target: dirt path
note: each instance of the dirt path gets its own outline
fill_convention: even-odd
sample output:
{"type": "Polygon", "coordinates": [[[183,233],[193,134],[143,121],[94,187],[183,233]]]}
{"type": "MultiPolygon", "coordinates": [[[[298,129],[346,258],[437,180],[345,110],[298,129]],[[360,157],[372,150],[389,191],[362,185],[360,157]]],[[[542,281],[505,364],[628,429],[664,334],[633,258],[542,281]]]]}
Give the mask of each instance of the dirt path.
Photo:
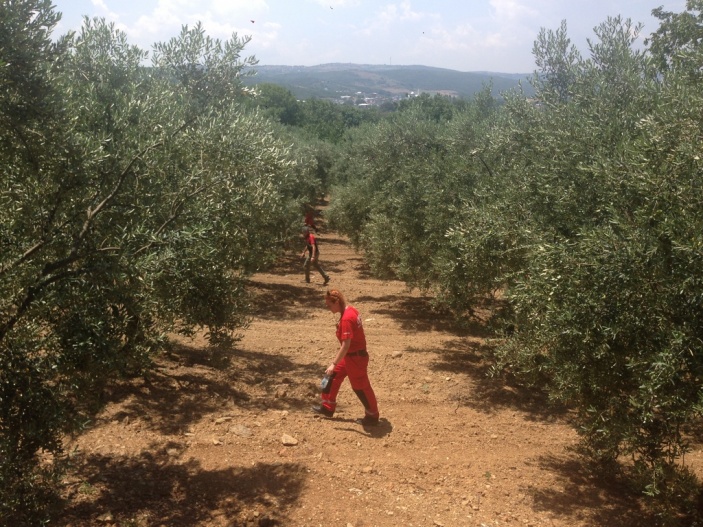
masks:
{"type": "Polygon", "coordinates": [[[71,505],[63,525],[176,526],[380,526],[553,526],[642,526],[636,503],[591,480],[567,448],[577,440],[564,415],[550,413],[539,396],[487,379],[482,354],[483,336],[480,326],[465,332],[454,331],[449,320],[434,315],[421,295],[408,292],[400,282],[370,279],[361,257],[355,254],[347,240],[329,231],[321,234],[322,263],[332,278],[330,286],[342,290],[363,317],[371,359],[370,374],[383,418],[378,428],[365,430],[353,421],[364,412],[347,382],[342,389],[334,419],[314,417],[309,407],[317,401],[317,383],[336,350],[335,317],[324,308],[322,278],[314,273],[312,284],[305,284],[297,254],[288,255],[272,271],[255,276],[256,310],[252,324],[231,354],[207,350],[201,340],[182,342],[160,361],[158,370],[148,381],[139,380],[113,391],[110,404],[92,429],[75,441],[77,476],[67,483],[71,505]]]}

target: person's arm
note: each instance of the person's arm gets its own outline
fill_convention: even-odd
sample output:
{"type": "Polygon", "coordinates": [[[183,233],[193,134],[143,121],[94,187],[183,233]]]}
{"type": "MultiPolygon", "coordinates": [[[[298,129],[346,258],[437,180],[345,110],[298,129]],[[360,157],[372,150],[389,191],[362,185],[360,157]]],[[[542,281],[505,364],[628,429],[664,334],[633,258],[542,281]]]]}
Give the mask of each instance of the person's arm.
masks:
{"type": "Polygon", "coordinates": [[[350,347],[351,343],[351,338],[341,341],[340,348],[332,364],[326,369],[326,374],[330,375],[333,373],[334,369],[339,362],[344,358],[350,347]]]}

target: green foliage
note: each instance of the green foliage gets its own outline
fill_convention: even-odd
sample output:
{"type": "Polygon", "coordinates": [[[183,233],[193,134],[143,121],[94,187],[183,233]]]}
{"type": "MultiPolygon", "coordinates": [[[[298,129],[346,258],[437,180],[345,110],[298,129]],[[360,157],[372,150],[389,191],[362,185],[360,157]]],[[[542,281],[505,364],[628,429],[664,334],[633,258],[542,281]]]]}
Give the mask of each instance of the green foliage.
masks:
{"type": "Polygon", "coordinates": [[[417,288],[446,287],[437,276],[447,273],[447,259],[453,257],[444,235],[474,196],[478,175],[487,173],[476,157],[466,154],[467,142],[455,140],[455,131],[471,129],[474,133],[471,145],[483,141],[481,127],[489,121],[495,109],[487,96],[466,105],[452,127],[447,127],[435,109],[435,103],[446,109],[451,108],[445,98],[421,100],[415,105],[409,105],[376,126],[361,127],[349,136],[344,144],[345,152],[337,166],[337,177],[341,187],[336,189],[329,213],[333,224],[348,235],[356,245],[363,248],[373,271],[379,275],[399,277],[417,288]]]}
{"type": "Polygon", "coordinates": [[[512,211],[502,211],[497,205],[493,211],[487,206],[467,207],[459,213],[445,234],[443,257],[435,262],[436,281],[434,285],[438,301],[463,318],[473,316],[475,307],[489,298],[494,299],[497,293],[503,290],[512,275],[523,268],[528,246],[533,242],[524,230],[525,224],[515,224],[516,218],[512,215],[512,211]]]}
{"type": "Polygon", "coordinates": [[[428,119],[437,122],[449,121],[454,117],[455,113],[459,111],[467,105],[465,99],[458,99],[454,100],[448,97],[437,94],[431,97],[428,93],[424,93],[416,97],[401,100],[398,104],[398,111],[402,112],[417,109],[428,119]]]}
{"type": "Polygon", "coordinates": [[[666,12],[661,6],[653,10],[653,15],[660,20],[660,26],[646,41],[658,71],[666,72],[674,70],[689,77],[692,82],[699,81],[701,73],[699,67],[703,50],[701,46],[703,34],[703,0],[687,0],[685,12],[680,13],[666,12]]]}
{"type": "Polygon", "coordinates": [[[375,109],[362,109],[354,106],[338,104],[328,100],[314,98],[298,102],[289,90],[278,85],[267,83],[262,83],[254,87],[254,97],[248,98],[248,105],[259,109],[263,115],[287,127],[296,139],[304,143],[321,143],[338,144],[342,139],[348,130],[359,126],[363,123],[379,121],[379,112],[375,109]]]}
{"type": "Polygon", "coordinates": [[[534,75],[533,84],[539,94],[539,98],[547,104],[568,101],[575,77],[575,70],[581,61],[581,56],[568,37],[566,21],[562,21],[560,28],[553,32],[542,27],[533,46],[533,53],[538,70],[534,75]]]}
{"type": "Polygon", "coordinates": [[[539,70],[533,78],[535,97],[529,100],[520,92],[507,93],[501,106],[486,93],[450,113],[428,97],[374,126],[361,127],[344,142],[345,153],[336,166],[338,182],[330,212],[338,226],[364,249],[374,273],[394,276],[433,292],[436,299],[462,317],[472,316],[476,306],[499,292],[507,331],[494,351],[495,372],[506,372],[545,389],[552,400],[575,408],[582,452],[600,467],[621,467],[660,512],[664,524],[681,513],[698,522],[694,506],[697,489],[682,463],[691,431],[701,424],[703,379],[703,187],[701,183],[703,132],[703,94],[700,89],[701,2],[692,1],[683,15],[654,11],[664,23],[651,38],[651,53],[633,49],[641,28],[622,18],[610,18],[595,28],[587,57],[580,56],[568,39],[565,22],[557,32],[541,31],[534,50],[539,70]]]}
{"type": "Polygon", "coordinates": [[[299,125],[308,136],[335,144],[340,143],[348,130],[359,126],[365,122],[374,122],[378,120],[378,115],[375,110],[358,108],[346,105],[337,104],[330,101],[319,99],[310,99],[300,103],[300,116],[299,125]]]}
{"type": "Polygon", "coordinates": [[[246,277],[272,260],[296,231],[300,205],[318,185],[312,158],[285,145],[268,120],[244,109],[239,102],[249,94],[241,85],[241,70],[256,61],[240,57],[246,42],[235,35],[225,43],[208,38],[200,25],[184,29],[178,37],[155,46],[151,69],[142,65],[147,53],[127,43],[126,36],[102,20],[86,20],[80,33],[52,43],[49,37],[58,19],[49,2],[26,0],[0,6],[0,76],[6,89],[0,95],[0,151],[3,158],[0,193],[0,508],[4,522],[17,525],[40,524],[48,519],[55,484],[63,466],[62,438],[87,423],[100,404],[101,387],[116,377],[137,374],[150,366],[150,357],[160,349],[168,331],[190,334],[203,327],[212,345],[227,346],[247,322],[246,277]]]}
{"type": "Polygon", "coordinates": [[[701,94],[697,88],[685,88],[674,74],[660,82],[649,73],[648,58],[630,49],[636,31],[618,19],[610,19],[595,30],[601,41],[591,45],[591,57],[574,70],[567,99],[553,100],[554,88],[547,87],[549,105],[531,116],[529,128],[517,123],[524,163],[516,168],[524,177],[524,188],[513,197],[516,208],[529,215],[528,229],[540,237],[533,240],[522,270],[513,277],[508,294],[518,330],[497,352],[498,364],[532,382],[544,383],[553,399],[568,403],[578,410],[583,453],[609,466],[625,454],[631,455],[639,475],[648,474],[647,493],[665,500],[664,491],[688,445],[682,429],[700,419],[701,356],[703,340],[700,327],[702,288],[700,279],[701,207],[703,197],[699,183],[701,94]]]}
{"type": "Polygon", "coordinates": [[[299,103],[290,91],[278,85],[267,83],[263,83],[256,86],[257,97],[254,100],[257,106],[263,110],[265,115],[284,125],[291,126],[300,124],[301,116],[301,109],[299,103]]]}
{"type": "Polygon", "coordinates": [[[227,345],[247,322],[246,277],[272,259],[294,231],[301,207],[333,186],[329,222],[364,250],[374,274],[399,278],[427,291],[461,318],[470,317],[484,300],[500,295],[506,323],[513,329],[495,349],[495,369],[547,389],[551,399],[575,408],[582,452],[601,466],[614,467],[628,456],[630,478],[661,507],[663,518],[692,512],[694,477],[680,466],[691,428],[699,425],[703,406],[703,187],[702,183],[703,95],[699,87],[701,1],[689,0],[686,13],[653,12],[662,22],[645,54],[632,49],[641,27],[613,17],[597,27],[585,58],[571,45],[564,22],[557,31],[541,31],[535,45],[534,99],[519,91],[504,94],[500,105],[487,87],[469,102],[424,96],[405,102],[389,116],[318,100],[297,103],[285,90],[261,85],[257,98],[240,83],[243,73],[256,60],[240,58],[247,39],[211,40],[199,25],[154,48],[152,68],[141,66],[146,53],[128,44],[124,35],[101,20],[86,20],[82,32],[51,43],[50,36],[57,19],[48,2],[26,0],[0,6],[0,152],[3,158],[0,198],[0,514],[20,524],[44,522],[62,459],[61,438],[87,421],[99,402],[99,387],[111,378],[144,370],[170,330],[189,334],[203,327],[214,345],[227,345]],[[38,463],[42,450],[52,455],[54,463],[38,463]]]}

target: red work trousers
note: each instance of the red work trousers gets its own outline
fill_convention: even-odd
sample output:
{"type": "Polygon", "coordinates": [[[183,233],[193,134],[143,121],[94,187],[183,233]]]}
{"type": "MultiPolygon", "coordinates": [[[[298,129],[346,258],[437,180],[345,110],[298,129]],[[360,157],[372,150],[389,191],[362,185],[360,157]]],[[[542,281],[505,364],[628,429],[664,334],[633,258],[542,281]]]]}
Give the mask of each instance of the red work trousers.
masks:
{"type": "Polygon", "coordinates": [[[322,406],[333,413],[336,409],[336,399],[342,383],[346,377],[348,377],[352,388],[364,406],[366,415],[378,418],[379,414],[376,397],[370,383],[367,371],[369,361],[369,357],[366,351],[349,352],[336,366],[331,377],[331,381],[321,395],[322,406]]]}

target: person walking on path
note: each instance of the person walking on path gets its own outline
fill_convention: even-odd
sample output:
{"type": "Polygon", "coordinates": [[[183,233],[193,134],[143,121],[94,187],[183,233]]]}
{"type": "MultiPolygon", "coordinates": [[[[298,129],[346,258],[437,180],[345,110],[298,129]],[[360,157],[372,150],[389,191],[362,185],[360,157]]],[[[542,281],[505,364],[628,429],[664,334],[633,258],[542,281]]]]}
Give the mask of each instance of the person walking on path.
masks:
{"type": "Polygon", "coordinates": [[[305,261],[303,266],[305,274],[305,281],[310,284],[310,268],[312,264],[323,277],[324,281],[323,285],[327,285],[329,283],[330,279],[329,275],[324,271],[319,262],[319,250],[316,238],[309,227],[305,226],[303,229],[305,238],[306,246],[301,255],[301,257],[305,256],[305,261]]]}
{"type": "Polygon", "coordinates": [[[326,387],[322,390],[321,403],[312,408],[315,413],[328,417],[332,417],[336,409],[336,398],[344,379],[348,377],[353,390],[361,401],[365,409],[365,416],[358,421],[364,426],[373,426],[379,423],[379,412],[376,398],[368,376],[368,369],[369,357],[366,346],[366,340],[360,315],[357,309],[347,303],[343,294],[335,289],[326,291],[325,300],[327,308],[333,313],[340,313],[340,319],[337,324],[336,335],[340,345],[332,363],[327,368],[325,374],[330,377],[326,387]]]}
{"type": "Polygon", "coordinates": [[[309,205],[305,214],[304,220],[304,224],[312,229],[317,233],[318,232],[318,228],[315,222],[315,209],[309,205]]]}

